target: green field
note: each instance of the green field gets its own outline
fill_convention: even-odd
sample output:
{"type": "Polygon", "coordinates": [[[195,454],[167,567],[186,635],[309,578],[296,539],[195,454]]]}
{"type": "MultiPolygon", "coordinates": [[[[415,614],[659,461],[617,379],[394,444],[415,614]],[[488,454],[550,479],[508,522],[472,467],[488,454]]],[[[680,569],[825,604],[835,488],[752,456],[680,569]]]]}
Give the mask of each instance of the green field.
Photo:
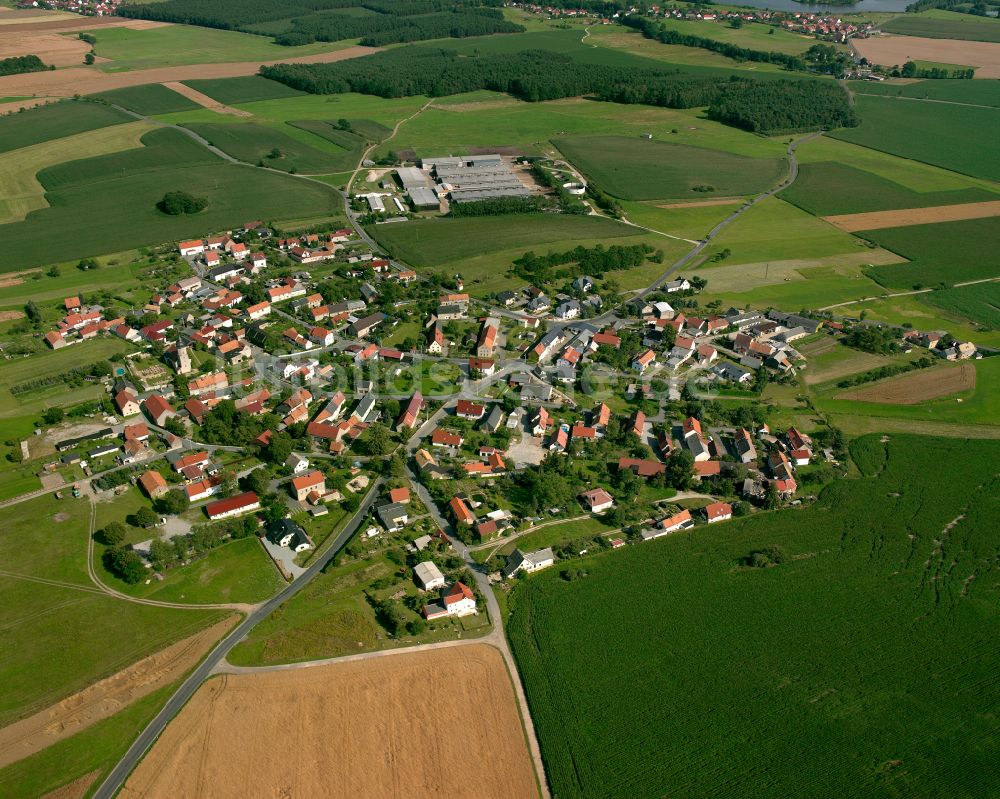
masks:
{"type": "Polygon", "coordinates": [[[59,375],[73,368],[105,360],[111,355],[131,352],[134,348],[119,338],[99,337],[57,350],[46,349],[33,353],[28,357],[15,357],[7,361],[0,362],[0,417],[28,414],[39,415],[42,409],[51,405],[62,405],[68,398],[71,403],[89,397],[95,398],[105,393],[100,383],[87,383],[83,390],[87,396],[69,396],[78,389],[69,390],[63,382],[47,388],[12,395],[9,388],[28,381],[59,375]]]}
{"type": "Polygon", "coordinates": [[[99,64],[103,72],[114,72],[191,64],[251,61],[275,61],[343,49],[347,43],[316,43],[293,48],[277,45],[267,38],[240,32],[184,25],[170,25],[142,30],[126,28],[101,28],[89,32],[98,40],[94,48],[98,57],[110,59],[111,62],[99,64]]]}
{"type": "MultiPolygon", "coordinates": [[[[210,79],[184,80],[186,85],[226,105],[287,98],[300,96],[302,93],[283,84],[254,75],[241,77],[210,79]]],[[[284,52],[289,48],[279,48],[284,52]]]]}
{"type": "Polygon", "coordinates": [[[946,169],[826,136],[822,136],[802,143],[795,152],[800,165],[821,162],[836,162],[871,173],[916,193],[955,192],[971,188],[996,189],[996,183],[975,178],[946,169]]]}
{"type": "Polygon", "coordinates": [[[732,204],[718,205],[700,205],[695,201],[687,207],[661,208],[654,202],[641,202],[625,201],[621,203],[626,216],[632,222],[675,236],[691,240],[704,239],[713,227],[739,208],[744,200],[735,198],[732,204]]]}
{"type": "MultiPolygon", "coordinates": [[[[180,112],[200,108],[197,104],[175,91],[161,84],[154,83],[141,86],[129,87],[110,91],[95,95],[94,97],[143,115],[153,115],[180,112]]],[[[124,28],[111,30],[129,30],[124,28]]]]}
{"type": "Polygon", "coordinates": [[[0,237],[5,243],[5,259],[0,267],[6,271],[111,252],[203,234],[256,218],[272,221],[306,219],[333,215],[339,211],[338,197],[332,188],[252,167],[227,164],[183,140],[187,137],[176,131],[156,131],[143,138],[148,147],[126,153],[72,162],[44,171],[40,178],[54,187],[45,195],[50,207],[30,214],[25,221],[0,226],[0,237]],[[165,191],[182,190],[209,200],[207,209],[195,216],[167,216],[155,208],[165,191]]]}
{"type": "Polygon", "coordinates": [[[113,125],[134,121],[133,118],[106,106],[88,102],[67,101],[35,107],[20,113],[0,117],[0,153],[113,125]]]}
{"type": "Polygon", "coordinates": [[[1000,21],[993,19],[936,9],[913,14],[899,15],[881,27],[885,32],[919,37],[994,42],[1000,42],[1000,21]]]}
{"type": "Polygon", "coordinates": [[[308,174],[338,172],[350,164],[350,155],[342,146],[310,136],[319,146],[324,144],[341,152],[330,154],[295,139],[281,131],[269,126],[252,123],[212,124],[190,123],[184,126],[193,130],[215,146],[239,160],[253,164],[261,163],[272,169],[288,172],[300,172],[308,174]],[[269,156],[276,147],[281,152],[275,159],[269,156]]]}
{"type": "Polygon", "coordinates": [[[778,198],[769,197],[749,209],[727,227],[715,238],[704,254],[711,256],[728,248],[732,253],[721,265],[819,258],[860,251],[862,244],[852,236],[778,198]]]}
{"type": "Polygon", "coordinates": [[[0,676],[6,689],[0,695],[0,725],[34,712],[221,618],[218,611],[173,610],[121,601],[96,591],[87,574],[86,563],[90,506],[86,500],[56,500],[51,495],[0,510],[0,552],[5,571],[61,582],[53,585],[0,575],[0,621],[5,632],[5,656],[0,663],[0,676]]]}
{"type": "Polygon", "coordinates": [[[961,316],[988,330],[996,331],[1000,330],[1000,283],[992,282],[934,292],[921,299],[925,302],[942,309],[947,312],[961,316]]]}
{"type": "Polygon", "coordinates": [[[746,23],[740,28],[732,28],[727,22],[670,19],[664,22],[667,29],[685,35],[696,36],[723,42],[748,49],[797,55],[803,53],[817,42],[814,38],[759,23],[746,23]]]}
{"type": "Polygon", "coordinates": [[[941,282],[951,283],[996,277],[1000,266],[1000,253],[995,245],[1000,238],[1000,218],[991,218],[929,224],[867,231],[857,234],[909,259],[912,263],[877,267],[870,272],[871,276],[884,286],[893,288],[931,287],[941,282]]]}
{"type": "Polygon", "coordinates": [[[1000,792],[1000,776],[991,765],[1000,755],[993,715],[981,711],[1000,702],[994,666],[1000,623],[994,520],[1000,508],[1000,489],[993,465],[1000,454],[998,443],[893,436],[886,448],[873,436],[852,447],[865,477],[829,485],[814,508],[787,511],[699,530],[574,563],[586,576],[564,581],[557,567],[519,584],[510,598],[509,634],[525,686],[553,794],[562,797],[790,797],[985,796],[1000,792]],[[752,550],[778,544],[791,558],[775,568],[753,569],[740,565],[752,550]],[[938,480],[943,463],[954,481],[938,480]]]}
{"type": "Polygon", "coordinates": [[[1000,149],[995,146],[996,131],[1000,128],[1000,109],[933,103],[920,103],[888,98],[863,96],[856,98],[856,108],[861,119],[860,127],[830,132],[832,137],[981,178],[1000,181],[1000,149]]]}
{"type": "Polygon", "coordinates": [[[849,88],[857,94],[868,95],[896,96],[917,99],[928,99],[975,105],[988,105],[1000,108],[1000,80],[990,79],[967,80],[963,79],[934,79],[902,84],[889,82],[848,81],[849,88]]]}
{"type": "Polygon", "coordinates": [[[779,194],[781,198],[813,214],[821,216],[977,202],[997,200],[1000,192],[992,192],[984,188],[973,187],[959,190],[917,193],[900,184],[866,171],[842,163],[830,161],[803,164],[795,182],[779,194]]]}
{"type": "Polygon", "coordinates": [[[786,172],[785,160],[774,158],[751,158],[690,146],[640,138],[636,139],[618,136],[554,138],[552,143],[594,183],[613,196],[630,200],[645,200],[671,198],[707,198],[756,194],[776,184],[786,172]]]}
{"type": "Polygon", "coordinates": [[[393,255],[415,266],[439,266],[470,257],[476,257],[495,251],[540,248],[547,244],[583,239],[610,239],[640,235],[641,231],[607,218],[569,215],[534,214],[452,219],[446,218],[373,226],[369,230],[379,243],[393,255]]]}

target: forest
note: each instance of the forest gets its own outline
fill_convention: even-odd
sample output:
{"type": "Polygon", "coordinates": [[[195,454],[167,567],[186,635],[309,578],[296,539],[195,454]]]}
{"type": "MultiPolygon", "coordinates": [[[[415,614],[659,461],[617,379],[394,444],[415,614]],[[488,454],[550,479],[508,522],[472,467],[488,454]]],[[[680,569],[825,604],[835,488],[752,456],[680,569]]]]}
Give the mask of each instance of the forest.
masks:
{"type": "Polygon", "coordinates": [[[505,20],[500,9],[489,7],[499,5],[498,0],[408,0],[398,3],[381,0],[367,3],[362,0],[290,0],[277,4],[269,0],[214,0],[210,5],[198,0],[166,0],[145,4],[122,4],[119,13],[128,17],[240,31],[273,36],[277,44],[295,46],[318,41],[328,42],[360,38],[361,44],[372,46],[437,38],[452,38],[524,31],[523,27],[505,20]],[[375,14],[337,14],[336,10],[363,8],[375,14]]]}
{"type": "Polygon", "coordinates": [[[364,46],[381,46],[393,43],[418,41],[437,38],[459,38],[500,33],[515,33],[525,30],[522,26],[506,21],[499,10],[487,8],[453,10],[414,16],[400,16],[393,14],[382,14],[367,16],[354,16],[343,14],[322,14],[291,20],[292,29],[275,37],[276,44],[296,46],[318,41],[330,42],[357,38],[364,46]]]}
{"type": "Polygon", "coordinates": [[[485,89],[507,93],[530,103],[592,94],[598,99],[625,104],[645,104],[675,108],[708,107],[711,118],[761,134],[857,125],[845,92],[834,84],[788,80],[758,82],[750,79],[693,76],[671,68],[639,69],[577,62],[566,55],[545,51],[463,56],[451,51],[427,47],[406,47],[385,52],[363,59],[321,64],[283,64],[261,67],[260,75],[313,94],[361,93],[389,98],[418,95],[437,97],[485,89]]]}
{"type": "Polygon", "coordinates": [[[54,69],[54,67],[48,66],[36,55],[24,55],[0,59],[0,76],[20,74],[54,69]]]}

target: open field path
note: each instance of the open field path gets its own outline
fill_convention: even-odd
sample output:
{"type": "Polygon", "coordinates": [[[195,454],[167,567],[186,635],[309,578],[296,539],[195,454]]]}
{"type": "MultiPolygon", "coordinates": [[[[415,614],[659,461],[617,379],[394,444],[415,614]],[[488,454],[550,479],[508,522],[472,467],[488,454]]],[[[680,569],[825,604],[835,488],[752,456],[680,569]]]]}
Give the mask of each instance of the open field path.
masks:
{"type": "Polygon", "coordinates": [[[368,496],[334,540],[335,541],[322,557],[316,558],[303,574],[269,600],[253,609],[246,618],[220,642],[184,681],[156,716],[140,734],[122,758],[92,795],[93,799],[112,799],[146,752],[215,668],[242,639],[264,619],[304,588],[315,576],[321,572],[354,534],[377,499],[384,478],[380,477],[372,482],[368,496]]]}
{"type": "Polygon", "coordinates": [[[101,595],[107,593],[96,587],[87,586],[78,584],[14,572],[4,570],[0,570],[0,577],[3,577],[37,583],[49,586],[68,589],[101,595]]]}
{"type": "Polygon", "coordinates": [[[248,112],[240,110],[224,104],[197,90],[178,81],[172,81],[161,84],[164,86],[202,106],[218,113],[241,117],[250,117],[253,115],[248,112]]]}
{"type": "MultiPolygon", "coordinates": [[[[815,309],[819,311],[825,311],[871,301],[889,299],[899,297],[926,294],[938,290],[934,288],[927,288],[891,293],[851,300],[815,309]]],[[[1000,277],[992,277],[951,284],[955,288],[984,283],[1000,281],[1000,277]]]]}
{"type": "Polygon", "coordinates": [[[327,63],[365,56],[379,52],[379,48],[356,46],[336,51],[278,60],[191,65],[106,73],[94,68],[78,67],[0,77],[0,96],[22,96],[41,95],[63,97],[94,94],[116,89],[153,83],[166,83],[197,79],[239,77],[255,75],[262,66],[278,63],[327,63]]]}
{"type": "Polygon", "coordinates": [[[402,125],[416,118],[424,111],[434,103],[433,97],[424,104],[411,115],[396,122],[390,134],[381,142],[373,144],[366,149],[362,154],[357,165],[345,185],[345,197],[349,196],[353,184],[356,179],[359,172],[363,167],[364,162],[375,148],[393,139],[397,134],[402,125]]]}

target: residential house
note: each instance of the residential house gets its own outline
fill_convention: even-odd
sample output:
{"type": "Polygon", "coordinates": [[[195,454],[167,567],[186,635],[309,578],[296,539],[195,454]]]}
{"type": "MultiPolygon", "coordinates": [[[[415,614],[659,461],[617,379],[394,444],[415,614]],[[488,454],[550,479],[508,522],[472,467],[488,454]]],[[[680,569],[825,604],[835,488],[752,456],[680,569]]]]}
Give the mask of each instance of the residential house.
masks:
{"type": "Polygon", "coordinates": [[[175,411],[161,395],[152,394],[143,403],[144,410],[151,421],[156,425],[162,427],[167,420],[176,416],[175,411]]]}
{"type": "Polygon", "coordinates": [[[727,520],[732,518],[732,508],[730,504],[723,502],[717,502],[707,505],[704,510],[708,524],[727,520]]]}
{"type": "Polygon", "coordinates": [[[503,576],[508,579],[512,577],[520,571],[524,571],[530,574],[553,565],[555,558],[551,548],[546,548],[532,552],[523,552],[517,547],[508,558],[502,571],[503,576]]]}
{"type": "Polygon", "coordinates": [[[376,514],[388,532],[396,532],[404,528],[409,520],[407,507],[402,503],[393,502],[376,507],[376,514]]]}
{"type": "Polygon", "coordinates": [[[476,520],[475,516],[463,500],[456,495],[449,503],[449,507],[453,513],[456,523],[463,525],[472,525],[476,520]]]}
{"type": "Polygon", "coordinates": [[[593,513],[601,513],[613,507],[613,497],[604,489],[599,487],[584,492],[579,495],[585,505],[593,513]]]}

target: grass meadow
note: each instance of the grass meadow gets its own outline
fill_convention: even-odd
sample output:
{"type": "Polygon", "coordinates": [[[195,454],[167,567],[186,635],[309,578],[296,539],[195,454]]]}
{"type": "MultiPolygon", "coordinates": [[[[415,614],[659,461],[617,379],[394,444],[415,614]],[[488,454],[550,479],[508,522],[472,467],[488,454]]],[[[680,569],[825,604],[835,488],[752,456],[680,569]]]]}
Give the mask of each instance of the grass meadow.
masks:
{"type": "Polygon", "coordinates": [[[285,172],[320,173],[330,173],[344,170],[348,166],[356,165],[357,158],[352,165],[344,148],[310,133],[309,138],[318,145],[338,149],[339,153],[328,153],[300,141],[273,127],[251,123],[221,123],[217,124],[187,123],[186,127],[196,132],[213,145],[239,160],[254,164],[262,163],[273,169],[285,172]],[[269,157],[275,148],[280,152],[277,158],[269,157]]]}
{"type": "Polygon", "coordinates": [[[803,53],[816,43],[812,37],[798,34],[761,23],[745,23],[739,28],[731,28],[728,23],[711,21],[669,19],[664,23],[667,29],[685,35],[697,36],[723,42],[744,48],[795,55],[803,53]]]}
{"type": "Polygon", "coordinates": [[[1000,791],[993,717],[981,711],[1000,700],[993,666],[1000,623],[994,611],[998,587],[991,522],[1000,510],[1000,489],[992,464],[1000,454],[998,443],[892,436],[887,445],[872,436],[851,446],[864,477],[827,486],[814,507],[772,513],[678,535],[573,563],[585,574],[567,582],[558,566],[518,584],[510,598],[509,633],[527,694],[553,793],[565,799],[619,795],[688,797],[733,796],[782,797],[822,793],[848,797],[988,795],[1000,791]],[[755,570],[742,565],[752,550],[778,544],[789,556],[780,566],[755,570]],[[944,463],[953,480],[937,479],[944,463]]]}
{"type": "Polygon", "coordinates": [[[99,66],[104,72],[115,72],[192,64],[251,61],[276,61],[344,49],[349,43],[315,43],[298,47],[284,47],[265,37],[233,31],[184,25],[170,25],[142,30],[126,28],[101,28],[89,32],[97,39],[94,49],[98,57],[110,59],[99,66]]]}
{"type": "Polygon", "coordinates": [[[120,601],[97,591],[87,576],[86,565],[90,504],[85,500],[57,499],[50,495],[1,510],[0,554],[7,570],[24,575],[62,582],[59,586],[0,575],[0,596],[4,610],[0,613],[7,643],[0,670],[5,689],[0,698],[0,724],[38,710],[215,621],[223,615],[216,611],[174,610],[120,601]]]}
{"type": "Polygon", "coordinates": [[[854,237],[778,198],[769,197],[754,205],[722,231],[704,253],[710,257],[728,248],[732,252],[721,265],[820,258],[858,252],[865,246],[854,237]]]}
{"type": "Polygon", "coordinates": [[[780,194],[781,198],[817,216],[857,213],[989,201],[998,199],[1000,188],[996,191],[975,187],[947,191],[915,192],[902,185],[867,171],[836,161],[803,163],[795,182],[780,194]]]}
{"type": "Polygon", "coordinates": [[[552,142],[588,179],[613,196],[629,200],[646,200],[672,198],[686,199],[736,196],[757,194],[776,184],[788,169],[783,158],[752,158],[669,142],[617,136],[558,138],[552,142]]]}
{"type": "Polygon", "coordinates": [[[863,96],[856,98],[856,109],[861,119],[861,126],[830,132],[832,137],[981,178],[1000,181],[1000,149],[995,146],[996,131],[1000,128],[1000,109],[933,103],[920,103],[881,97],[863,96]]]}
{"type": "Polygon", "coordinates": [[[920,37],[992,42],[1000,42],[1000,21],[993,19],[937,9],[932,9],[916,14],[899,15],[882,26],[883,30],[889,33],[920,37]]]}
{"type": "Polygon", "coordinates": [[[440,266],[467,258],[518,248],[526,250],[578,239],[615,239],[642,235],[641,231],[610,219],[599,217],[545,214],[538,214],[450,219],[445,218],[371,226],[370,232],[391,254],[415,266],[440,266]]]}

